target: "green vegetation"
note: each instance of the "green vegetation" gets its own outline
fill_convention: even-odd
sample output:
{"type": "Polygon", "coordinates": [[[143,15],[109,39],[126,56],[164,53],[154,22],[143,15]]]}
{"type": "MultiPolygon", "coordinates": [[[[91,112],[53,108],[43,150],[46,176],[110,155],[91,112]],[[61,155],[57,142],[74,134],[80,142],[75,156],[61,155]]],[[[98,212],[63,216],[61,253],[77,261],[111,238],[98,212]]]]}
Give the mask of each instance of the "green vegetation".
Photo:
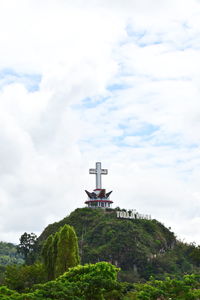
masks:
{"type": "Polygon", "coordinates": [[[23,257],[17,251],[17,247],[13,244],[12,243],[0,242],[0,284],[3,284],[4,280],[5,273],[6,269],[7,266],[15,264],[16,265],[20,265],[24,263],[23,257]]]}
{"type": "Polygon", "coordinates": [[[25,232],[20,238],[20,243],[17,248],[18,253],[20,253],[23,257],[25,261],[26,264],[32,264],[36,258],[36,253],[37,251],[36,246],[37,236],[33,233],[29,234],[25,232]]]}
{"type": "Polygon", "coordinates": [[[68,225],[64,225],[60,230],[53,235],[50,235],[44,243],[42,253],[43,258],[45,267],[47,272],[47,276],[49,280],[53,279],[57,277],[62,274],[71,267],[78,265],[80,260],[78,252],[78,242],[76,234],[73,228],[68,225]]]}
{"type": "Polygon", "coordinates": [[[77,266],[71,269],[67,272],[56,279],[56,280],[47,282],[47,283],[36,285],[30,290],[26,293],[21,294],[8,288],[4,286],[0,288],[0,299],[8,300],[6,299],[31,300],[55,299],[64,300],[101,300],[105,299],[109,300],[113,299],[121,299],[121,284],[117,280],[117,273],[118,269],[114,266],[105,262],[101,262],[94,265],[77,266]]]}
{"type": "Polygon", "coordinates": [[[152,280],[142,284],[137,284],[133,285],[133,289],[126,294],[123,300],[135,300],[139,299],[146,300],[168,300],[172,299],[181,300],[196,300],[200,299],[200,275],[187,275],[180,279],[174,279],[166,278],[165,280],[161,281],[156,280],[152,279],[152,280]]]}
{"type": "Polygon", "coordinates": [[[116,210],[109,210],[82,208],[76,210],[61,221],[48,226],[38,239],[33,233],[29,234],[25,233],[20,237],[20,243],[17,248],[11,244],[1,243],[3,249],[2,254],[12,258],[11,251],[18,257],[17,250],[25,258],[25,264],[17,264],[10,259],[10,264],[3,266],[0,290],[0,299],[5,300],[42,300],[46,299],[73,300],[167,300],[173,299],[188,300],[200,300],[200,247],[193,244],[188,245],[177,240],[173,233],[162,224],[155,220],[131,219],[116,219],[116,210]],[[79,265],[81,256],[83,265],[79,265]]]}
{"type": "Polygon", "coordinates": [[[13,244],[12,243],[0,242],[0,265],[3,266],[9,265],[12,264],[21,264],[24,262],[22,258],[22,255],[18,254],[17,249],[17,247],[13,244]]]}
{"type": "Polygon", "coordinates": [[[15,290],[19,292],[25,291],[26,289],[31,287],[35,284],[39,283],[43,283],[47,281],[47,277],[45,269],[43,264],[39,263],[36,263],[32,265],[11,265],[6,268],[4,282],[8,288],[15,290]]]}
{"type": "Polygon", "coordinates": [[[95,263],[99,261],[107,261],[121,268],[119,275],[120,281],[127,281],[131,282],[140,281],[141,279],[148,280],[151,275],[155,276],[159,279],[163,279],[169,275],[175,275],[180,277],[186,273],[190,273],[199,272],[200,260],[200,249],[192,245],[188,245],[178,241],[173,233],[162,224],[156,220],[128,219],[117,219],[115,210],[108,209],[108,210],[84,208],[80,208],[71,213],[70,215],[59,222],[50,225],[46,228],[38,239],[39,246],[48,236],[55,233],[63,224],[68,224],[74,227],[78,237],[81,260],[82,263],[95,263]]]}
{"type": "Polygon", "coordinates": [[[117,275],[118,269],[114,266],[105,262],[99,262],[99,263],[82,266],[78,266],[70,269],[62,275],[56,279],[42,284],[37,284],[27,291],[22,293],[12,290],[5,286],[0,287],[0,299],[7,300],[42,300],[46,299],[73,300],[140,300],[168,300],[172,299],[181,300],[196,300],[200,299],[200,275],[187,275],[180,279],[175,279],[167,278],[163,281],[152,279],[145,283],[138,283],[132,284],[122,283],[117,280],[117,275]]]}

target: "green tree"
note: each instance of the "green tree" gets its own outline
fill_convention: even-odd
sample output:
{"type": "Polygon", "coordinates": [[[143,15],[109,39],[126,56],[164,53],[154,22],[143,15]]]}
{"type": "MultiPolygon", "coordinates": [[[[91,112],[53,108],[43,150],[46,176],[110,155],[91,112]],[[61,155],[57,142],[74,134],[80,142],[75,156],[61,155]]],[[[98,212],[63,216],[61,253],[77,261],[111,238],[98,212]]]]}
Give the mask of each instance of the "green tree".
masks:
{"type": "Polygon", "coordinates": [[[200,275],[186,275],[181,279],[172,279],[168,277],[162,281],[153,279],[145,283],[138,283],[133,285],[133,291],[127,293],[124,300],[135,299],[149,300],[162,299],[191,300],[195,300],[200,299],[200,275]]]}
{"type": "Polygon", "coordinates": [[[65,281],[76,284],[78,289],[78,293],[85,296],[85,299],[90,300],[95,300],[114,299],[116,300],[121,299],[121,284],[117,282],[117,274],[119,270],[118,268],[111,264],[106,262],[101,262],[94,264],[87,264],[83,266],[80,265],[74,268],[70,268],[68,272],[65,273],[57,279],[60,281],[65,282],[65,281]]]}
{"type": "Polygon", "coordinates": [[[56,265],[57,256],[58,248],[59,232],[56,232],[53,237],[52,248],[52,256],[53,272],[53,278],[55,278],[55,274],[56,270],[55,271],[56,265]]]}
{"type": "Polygon", "coordinates": [[[196,247],[195,246],[191,246],[192,249],[190,254],[189,255],[193,263],[199,266],[200,266],[200,246],[196,247]]]}
{"type": "Polygon", "coordinates": [[[36,248],[37,236],[33,233],[28,234],[28,233],[25,232],[20,238],[20,243],[17,247],[17,249],[18,253],[22,254],[24,258],[25,262],[25,263],[29,265],[33,263],[35,259],[36,248]]]}
{"type": "Polygon", "coordinates": [[[104,262],[100,262],[100,263],[74,267],[69,270],[55,280],[43,284],[39,284],[33,287],[30,292],[19,294],[5,287],[0,287],[0,299],[7,300],[41,300],[45,299],[52,300],[50,299],[69,300],[118,300],[122,299],[121,294],[121,284],[117,280],[117,275],[118,269],[114,266],[108,263],[104,262]]]}
{"type": "Polygon", "coordinates": [[[44,262],[44,264],[46,271],[48,280],[50,280],[54,279],[54,270],[53,253],[53,235],[50,235],[45,242],[42,250],[42,254],[44,262]]]}
{"type": "Polygon", "coordinates": [[[5,277],[5,283],[8,287],[17,291],[23,291],[27,288],[30,288],[33,284],[45,282],[47,280],[46,275],[46,273],[44,267],[41,263],[36,263],[38,264],[28,265],[13,265],[9,266],[6,268],[5,277]]]}
{"type": "Polygon", "coordinates": [[[72,226],[67,225],[63,225],[58,232],[53,235],[50,235],[44,243],[42,253],[44,263],[47,273],[48,280],[51,280],[60,275],[64,273],[70,267],[76,266],[80,262],[78,251],[78,242],[76,234],[72,226]]]}
{"type": "Polygon", "coordinates": [[[56,277],[62,274],[66,271],[71,267],[77,266],[79,262],[78,247],[78,243],[76,234],[73,228],[74,227],[72,227],[68,225],[64,225],[60,230],[59,232],[59,236],[57,244],[57,256],[56,260],[55,271],[56,277]]]}

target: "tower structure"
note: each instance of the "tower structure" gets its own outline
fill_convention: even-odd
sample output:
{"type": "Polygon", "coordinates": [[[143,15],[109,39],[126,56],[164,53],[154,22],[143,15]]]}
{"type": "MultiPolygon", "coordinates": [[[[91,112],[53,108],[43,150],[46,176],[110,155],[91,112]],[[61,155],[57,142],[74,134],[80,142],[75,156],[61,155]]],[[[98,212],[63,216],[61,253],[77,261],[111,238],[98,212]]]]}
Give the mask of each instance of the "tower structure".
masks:
{"type": "Polygon", "coordinates": [[[102,169],[101,166],[101,162],[96,162],[96,169],[89,169],[89,174],[95,174],[96,176],[96,188],[92,191],[94,192],[88,192],[86,189],[85,191],[88,196],[88,200],[84,202],[86,203],[88,207],[95,208],[99,207],[102,208],[110,208],[113,202],[109,198],[112,191],[106,193],[106,189],[102,189],[102,182],[101,177],[102,175],[106,175],[108,174],[108,170],[106,169],[102,169]]]}

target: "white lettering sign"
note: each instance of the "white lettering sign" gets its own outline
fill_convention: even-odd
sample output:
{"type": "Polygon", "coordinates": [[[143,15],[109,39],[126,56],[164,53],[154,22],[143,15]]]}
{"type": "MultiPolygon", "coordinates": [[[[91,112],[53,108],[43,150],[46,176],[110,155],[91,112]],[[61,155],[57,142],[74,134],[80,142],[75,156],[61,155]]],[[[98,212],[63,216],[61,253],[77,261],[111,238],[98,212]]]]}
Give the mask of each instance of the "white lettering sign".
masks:
{"type": "Polygon", "coordinates": [[[122,211],[117,211],[117,218],[128,219],[142,219],[151,220],[151,215],[145,214],[140,214],[134,210],[124,211],[124,210],[122,211]]]}

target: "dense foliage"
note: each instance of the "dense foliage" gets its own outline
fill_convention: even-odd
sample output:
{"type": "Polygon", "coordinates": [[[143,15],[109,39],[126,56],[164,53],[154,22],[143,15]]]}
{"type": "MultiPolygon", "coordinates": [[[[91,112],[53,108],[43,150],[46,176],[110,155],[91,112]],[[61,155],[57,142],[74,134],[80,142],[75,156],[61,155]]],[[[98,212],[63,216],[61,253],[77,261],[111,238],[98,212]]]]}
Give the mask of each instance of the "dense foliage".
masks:
{"type": "Polygon", "coordinates": [[[46,299],[73,300],[153,300],[168,300],[172,299],[181,300],[196,300],[200,299],[200,275],[185,275],[182,279],[169,278],[169,277],[162,281],[153,279],[145,283],[138,283],[132,284],[122,283],[117,280],[117,275],[118,269],[114,266],[105,262],[95,263],[83,266],[79,266],[72,268],[67,272],[62,275],[55,280],[47,282],[43,284],[37,284],[26,292],[20,293],[16,291],[12,290],[5,286],[0,287],[0,299],[5,300],[42,300],[46,299]]]}
{"type": "Polygon", "coordinates": [[[0,242],[0,284],[3,284],[4,280],[6,267],[13,264],[20,265],[24,263],[23,257],[17,251],[17,247],[13,244],[12,243],[0,242]]]}
{"type": "Polygon", "coordinates": [[[3,266],[4,266],[12,264],[22,264],[23,262],[22,255],[20,255],[17,251],[17,247],[13,244],[12,243],[0,242],[0,265],[3,266]]]}
{"type": "Polygon", "coordinates": [[[44,243],[42,250],[42,254],[45,267],[47,272],[47,276],[49,280],[53,279],[57,277],[62,274],[71,267],[77,266],[80,260],[78,250],[78,242],[76,234],[72,226],[68,225],[64,225],[60,230],[53,235],[49,236],[44,243]]]}
{"type": "Polygon", "coordinates": [[[36,257],[37,247],[36,240],[37,242],[37,237],[34,233],[30,233],[30,234],[25,232],[20,238],[20,242],[18,246],[17,247],[17,251],[22,255],[24,259],[26,264],[32,264],[34,261],[36,257]]]}
{"type": "Polygon", "coordinates": [[[5,273],[4,284],[11,289],[13,289],[20,292],[24,291],[28,288],[32,287],[35,284],[39,283],[43,283],[47,281],[47,278],[46,271],[43,264],[40,263],[36,263],[32,265],[13,265],[7,266],[5,273]]]}
{"type": "Polygon", "coordinates": [[[38,243],[42,243],[48,236],[55,233],[59,228],[65,224],[72,225],[75,229],[78,236],[80,253],[82,263],[94,263],[100,261],[108,261],[122,269],[119,275],[120,280],[132,282],[149,278],[152,274],[161,279],[170,274],[181,276],[185,272],[190,273],[199,271],[200,261],[200,250],[193,245],[189,245],[179,242],[171,231],[162,224],[155,220],[131,219],[117,219],[116,214],[116,210],[106,210],[98,209],[83,208],[77,209],[68,216],[59,222],[50,225],[46,228],[38,239],[38,243]]]}
{"type": "MultiPolygon", "coordinates": [[[[196,300],[200,299],[200,253],[200,248],[193,244],[188,245],[177,240],[173,233],[162,224],[155,220],[133,219],[117,219],[115,210],[108,210],[83,208],[75,210],[70,216],[57,223],[48,226],[38,239],[33,233],[29,234],[25,233],[21,236],[18,250],[25,259],[25,264],[16,264],[12,262],[1,270],[5,275],[0,284],[4,284],[0,289],[0,299],[5,300],[42,300],[47,299],[72,300],[135,300],[139,299],[148,300],[166,300],[175,299],[196,300]],[[84,265],[77,265],[80,261],[79,254],[84,265]],[[78,238],[80,247],[78,250],[78,238]],[[119,266],[121,270],[118,275],[119,266]]],[[[16,247],[11,244],[0,243],[3,250],[0,254],[6,254],[11,257],[12,250],[18,258],[16,247]]]]}
{"type": "MultiPolygon", "coordinates": [[[[194,244],[188,245],[177,240],[172,232],[156,220],[128,220],[116,219],[116,210],[87,209],[76,209],[70,216],[57,223],[48,226],[38,240],[33,233],[29,234],[25,233],[21,236],[18,251],[24,256],[26,264],[22,265],[11,264],[6,267],[4,285],[0,287],[0,300],[42,300],[47,299],[72,300],[135,300],[139,299],[148,300],[167,300],[171,299],[200,300],[200,275],[182,275],[199,271],[200,261],[200,247],[196,247],[194,244]],[[79,252],[83,263],[90,262],[82,266],[76,266],[79,262],[79,252]],[[78,240],[73,225],[78,233],[80,250],[78,250],[78,240]],[[119,270],[116,266],[123,268],[116,276],[119,270]],[[126,280],[133,283],[122,282],[126,280]],[[37,262],[31,262],[37,258],[37,262]],[[144,280],[151,277],[149,281],[144,280]]],[[[17,255],[15,246],[14,253],[17,255]]]]}
{"type": "Polygon", "coordinates": [[[186,275],[181,279],[173,279],[167,278],[162,281],[152,279],[152,280],[142,284],[136,284],[133,286],[133,290],[127,293],[123,300],[134,300],[138,299],[147,300],[168,300],[172,299],[181,300],[196,300],[200,299],[200,275],[186,275]]]}
{"type": "Polygon", "coordinates": [[[101,262],[94,265],[77,266],[71,269],[63,275],[62,275],[55,280],[42,284],[37,285],[30,290],[26,293],[21,294],[15,291],[11,290],[4,286],[0,288],[0,298],[5,300],[9,299],[11,300],[15,299],[22,300],[41,300],[45,299],[74,300],[86,300],[121,299],[121,294],[120,290],[122,289],[121,284],[117,280],[117,273],[118,269],[114,266],[105,262],[101,262]]]}

